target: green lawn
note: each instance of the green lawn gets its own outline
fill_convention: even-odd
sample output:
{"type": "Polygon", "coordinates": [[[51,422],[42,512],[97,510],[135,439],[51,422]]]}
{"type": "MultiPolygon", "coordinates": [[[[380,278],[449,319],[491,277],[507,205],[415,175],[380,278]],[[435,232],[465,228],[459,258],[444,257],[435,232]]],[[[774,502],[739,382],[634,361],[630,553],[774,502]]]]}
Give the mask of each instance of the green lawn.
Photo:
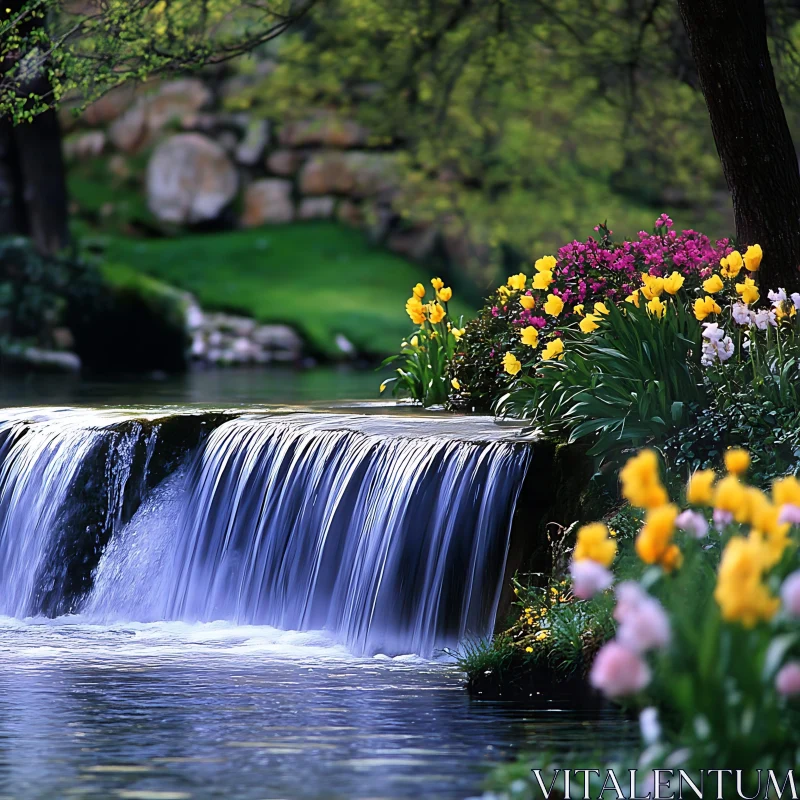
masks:
{"type": "MultiPolygon", "coordinates": [[[[206,309],[244,313],[265,322],[283,322],[293,325],[306,336],[313,349],[329,357],[342,357],[334,338],[341,333],[362,352],[378,356],[397,351],[400,341],[413,329],[403,307],[413,285],[421,281],[431,293],[428,270],[371,244],[360,232],[330,222],[311,222],[252,230],[145,240],[120,237],[109,238],[106,256],[109,263],[128,266],[193,293],[206,309]]],[[[470,314],[469,308],[456,300],[449,305],[452,315],[470,314]]]]}

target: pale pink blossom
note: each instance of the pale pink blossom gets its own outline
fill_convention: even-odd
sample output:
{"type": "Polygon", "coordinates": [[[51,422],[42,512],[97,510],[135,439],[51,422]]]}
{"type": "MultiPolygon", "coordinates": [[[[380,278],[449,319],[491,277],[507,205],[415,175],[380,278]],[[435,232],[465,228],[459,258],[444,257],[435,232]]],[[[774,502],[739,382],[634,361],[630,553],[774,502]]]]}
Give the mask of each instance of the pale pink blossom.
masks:
{"type": "Polygon", "coordinates": [[[669,644],[671,633],[669,619],[661,604],[654,598],[649,595],[635,582],[625,582],[617,588],[618,603],[613,616],[618,622],[617,640],[626,647],[640,653],[665,647],[669,644]]]}
{"type": "Polygon", "coordinates": [[[699,512],[690,509],[686,509],[676,519],[676,524],[678,528],[692,534],[695,538],[700,539],[705,538],[709,530],[709,526],[704,515],[699,512]]]}
{"type": "Polygon", "coordinates": [[[792,504],[784,504],[781,508],[779,519],[780,522],[784,523],[788,523],[793,525],[800,524],[800,506],[792,504]]]}
{"type": "Polygon", "coordinates": [[[643,689],[649,684],[651,677],[651,671],[639,654],[616,641],[612,640],[605,645],[598,653],[594,661],[590,675],[590,682],[593,687],[601,691],[610,698],[620,697],[637,693],[643,689]]]}
{"type": "Polygon", "coordinates": [[[790,574],[784,581],[781,588],[781,596],[784,609],[789,616],[796,618],[800,618],[800,569],[790,574]]]}
{"type": "Polygon", "coordinates": [[[783,667],[778,673],[775,680],[775,685],[778,692],[783,695],[788,697],[800,694],[800,662],[790,662],[783,667]]]}
{"type": "Polygon", "coordinates": [[[602,565],[589,559],[585,559],[577,562],[573,561],[570,566],[570,572],[573,583],[572,590],[574,595],[580,599],[589,599],[598,593],[605,590],[613,584],[613,574],[602,565]]]}
{"type": "Polygon", "coordinates": [[[720,509],[714,509],[713,514],[713,520],[715,528],[719,531],[721,531],[730,524],[733,522],[733,513],[720,509]]]}

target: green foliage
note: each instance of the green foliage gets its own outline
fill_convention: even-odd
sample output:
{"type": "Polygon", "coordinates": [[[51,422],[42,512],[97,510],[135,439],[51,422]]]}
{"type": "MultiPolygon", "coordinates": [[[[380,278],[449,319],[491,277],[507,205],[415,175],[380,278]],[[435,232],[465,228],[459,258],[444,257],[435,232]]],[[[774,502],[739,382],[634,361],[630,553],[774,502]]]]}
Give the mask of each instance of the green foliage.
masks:
{"type": "MultiPolygon", "coordinates": [[[[294,326],[304,335],[315,352],[332,359],[344,357],[336,342],[336,335],[342,334],[363,354],[382,357],[394,351],[408,333],[408,318],[396,298],[405,296],[409,286],[426,279],[421,267],[369,244],[361,233],[332,223],[305,223],[264,229],[150,240],[115,237],[107,239],[106,258],[111,263],[126,266],[193,293],[205,308],[246,314],[265,322],[283,322],[294,326]]],[[[455,301],[450,304],[454,314],[464,314],[468,309],[455,301]]]]}
{"type": "Polygon", "coordinates": [[[515,651],[509,636],[502,634],[486,639],[477,639],[467,640],[461,644],[458,651],[454,653],[457,665],[468,677],[480,675],[490,672],[496,673],[501,676],[511,666],[515,651]]]}
{"type": "Polygon", "coordinates": [[[646,309],[627,304],[624,312],[608,303],[608,315],[600,320],[598,331],[587,336],[572,330],[565,334],[564,360],[538,362],[535,375],[523,377],[518,387],[499,399],[497,407],[500,413],[528,419],[544,428],[562,433],[571,442],[590,437],[594,442],[590,453],[613,461],[623,451],[654,440],[662,441],[668,433],[688,422],[691,404],[704,401],[705,391],[699,376],[700,326],[680,302],[661,319],[653,319],[646,309]]]}
{"type": "Polygon", "coordinates": [[[95,266],[82,258],[58,257],[45,256],[37,252],[28,239],[13,237],[0,240],[0,329],[4,338],[29,341],[43,346],[49,346],[51,329],[63,323],[67,313],[79,314],[93,303],[100,289],[100,276],[95,266]]]}

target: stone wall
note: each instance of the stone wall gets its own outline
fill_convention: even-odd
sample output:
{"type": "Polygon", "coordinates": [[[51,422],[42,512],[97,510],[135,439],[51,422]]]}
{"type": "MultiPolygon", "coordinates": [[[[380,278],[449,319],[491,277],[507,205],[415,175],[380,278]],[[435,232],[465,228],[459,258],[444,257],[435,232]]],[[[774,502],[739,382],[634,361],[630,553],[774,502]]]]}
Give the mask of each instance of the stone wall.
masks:
{"type": "Polygon", "coordinates": [[[439,248],[458,259],[461,243],[449,242],[432,226],[406,220],[395,208],[400,186],[396,152],[374,147],[369,132],[354,120],[342,118],[330,109],[311,110],[305,118],[278,126],[254,115],[224,111],[226,97],[237,90],[239,77],[215,85],[196,78],[181,78],[135,90],[124,86],[92,104],[77,121],[64,115],[71,130],[66,141],[66,157],[73,160],[106,157],[115,169],[124,170],[146,157],[146,172],[142,182],[150,212],[158,223],[167,226],[213,225],[251,227],[286,223],[298,220],[333,219],[367,229],[373,238],[406,257],[425,261],[439,248]]]}

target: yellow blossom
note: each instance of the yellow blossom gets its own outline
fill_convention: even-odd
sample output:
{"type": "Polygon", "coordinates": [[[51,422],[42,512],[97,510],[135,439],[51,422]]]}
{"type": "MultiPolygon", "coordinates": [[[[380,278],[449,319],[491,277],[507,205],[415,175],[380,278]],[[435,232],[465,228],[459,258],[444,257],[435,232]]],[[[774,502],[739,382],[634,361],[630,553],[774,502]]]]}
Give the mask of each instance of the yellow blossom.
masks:
{"type": "Polygon", "coordinates": [[[535,348],[538,346],[538,342],[539,334],[537,329],[532,326],[528,326],[520,331],[521,339],[522,344],[535,348]]]}
{"type": "Polygon", "coordinates": [[[559,360],[563,360],[564,345],[560,337],[552,340],[547,344],[542,353],[542,360],[550,360],[556,358],[559,360]]]}
{"type": "Polygon", "coordinates": [[[759,291],[755,284],[754,280],[748,277],[744,279],[743,283],[736,284],[736,291],[741,297],[742,301],[747,305],[757,302],[760,296],[759,291]]]}
{"type": "Polygon", "coordinates": [[[419,337],[416,335],[411,338],[410,343],[413,347],[418,347],[419,345],[419,337]]]}
{"type": "Polygon", "coordinates": [[[555,257],[551,255],[537,259],[534,265],[537,272],[550,272],[554,271],[557,261],[555,257]]]}
{"type": "Polygon", "coordinates": [[[576,304],[573,308],[573,313],[581,317],[584,315],[584,304],[576,304]]]}
{"type": "Polygon", "coordinates": [[[426,306],[421,305],[417,306],[407,306],[406,309],[409,316],[414,324],[421,325],[426,321],[426,306]]]}
{"type": "Polygon", "coordinates": [[[535,307],[535,298],[529,295],[522,295],[519,301],[523,308],[530,310],[535,307]]]}
{"type": "Polygon", "coordinates": [[[625,298],[625,302],[630,303],[634,305],[638,308],[640,303],[640,291],[637,289],[625,298]]]}
{"type": "Polygon", "coordinates": [[[598,329],[600,325],[596,324],[599,318],[593,314],[588,314],[580,321],[579,326],[581,331],[587,334],[598,329]]]}
{"type": "Polygon", "coordinates": [[[742,268],[744,263],[741,254],[735,250],[728,255],[720,260],[721,273],[724,278],[734,278],[738,275],[742,268]]]}
{"type": "Polygon", "coordinates": [[[696,319],[701,321],[707,318],[710,314],[721,313],[721,309],[711,296],[707,296],[704,298],[700,298],[696,299],[693,308],[696,319]]]}
{"type": "Polygon", "coordinates": [[[507,281],[508,287],[513,290],[520,291],[524,289],[527,281],[527,276],[523,273],[518,273],[520,274],[510,276],[507,281]]]}
{"type": "Polygon", "coordinates": [[[564,307],[564,303],[562,299],[556,295],[550,293],[546,302],[543,307],[545,313],[556,318],[561,313],[564,307]]]}
{"type": "Polygon", "coordinates": [[[607,526],[601,523],[592,523],[581,527],[578,531],[576,544],[574,550],[573,557],[576,562],[591,560],[601,564],[606,567],[610,566],[617,552],[617,542],[609,536],[607,526]]]}
{"type": "Polygon", "coordinates": [[[424,287],[420,282],[413,287],[413,293],[416,297],[422,299],[425,295],[426,291],[424,287]]]}
{"type": "Polygon", "coordinates": [[[452,288],[448,287],[443,287],[437,291],[437,295],[438,299],[442,302],[448,302],[452,297],[452,288]]]}
{"type": "Polygon", "coordinates": [[[446,313],[443,306],[438,303],[430,303],[430,321],[435,324],[441,322],[446,315],[446,313]]]}
{"type": "Polygon", "coordinates": [[[794,476],[788,476],[775,480],[772,487],[772,494],[774,503],[779,506],[790,504],[800,506],[800,481],[794,476]]]}
{"type": "Polygon", "coordinates": [[[503,297],[507,297],[510,293],[510,290],[504,285],[499,287],[498,288],[497,292],[503,296],[503,297]]]}
{"type": "Polygon", "coordinates": [[[681,274],[676,271],[673,271],[670,276],[664,279],[664,291],[671,295],[675,295],[681,289],[684,284],[685,279],[681,274]]]}
{"type": "Polygon", "coordinates": [[[455,378],[454,378],[452,379],[451,380],[451,385],[455,390],[460,391],[461,389],[461,385],[459,381],[455,378]]]}
{"type": "Polygon", "coordinates": [[[770,621],[778,611],[780,603],[771,593],[762,580],[769,561],[769,554],[763,542],[756,537],[733,536],[726,546],[721,559],[714,596],[726,621],[739,622],[749,628],[753,627],[758,621],[770,621]]]}
{"type": "Polygon", "coordinates": [[[386,383],[384,382],[383,381],[380,385],[379,390],[380,393],[383,393],[385,391],[386,387],[386,383]]]}
{"type": "Polygon", "coordinates": [[[658,459],[654,450],[646,449],[629,459],[620,472],[620,479],[622,483],[622,494],[634,507],[645,508],[653,508],[665,504],[668,499],[666,492],[660,481],[658,459]]]}
{"type": "Polygon", "coordinates": [[[643,562],[650,564],[660,564],[665,570],[670,571],[681,564],[682,557],[679,550],[672,540],[678,511],[677,507],[672,504],[664,504],[648,510],[643,527],[637,537],[635,545],[636,551],[643,562]]]}
{"type": "Polygon", "coordinates": [[[744,255],[744,261],[747,271],[754,272],[759,270],[763,255],[762,249],[759,244],[755,244],[748,247],[744,255]]]}
{"type": "Polygon", "coordinates": [[[510,352],[506,352],[503,361],[503,365],[506,372],[511,375],[515,375],[520,371],[522,366],[520,361],[510,352]]]}
{"type": "Polygon", "coordinates": [[[746,489],[734,475],[729,475],[719,481],[716,485],[714,492],[713,504],[716,509],[729,512],[739,519],[745,521],[749,513],[749,499],[746,489]]]}
{"type": "Polygon", "coordinates": [[[540,271],[533,277],[532,286],[534,289],[543,290],[547,289],[553,281],[553,273],[550,271],[540,271]]]}
{"type": "Polygon", "coordinates": [[[640,291],[647,300],[660,296],[664,290],[664,278],[652,276],[647,273],[642,273],[641,276],[643,282],[643,286],[640,291]]]}
{"type": "Polygon", "coordinates": [[[525,653],[531,653],[533,652],[533,648],[531,646],[527,646],[525,651],[527,652],[525,653]]]}
{"type": "Polygon", "coordinates": [[[712,276],[703,282],[702,286],[704,291],[709,294],[714,294],[722,290],[725,287],[719,275],[713,274],[712,276]]]}
{"type": "Polygon", "coordinates": [[[465,332],[465,328],[460,328],[454,327],[450,330],[455,340],[457,341],[461,339],[465,332]]]}
{"type": "Polygon", "coordinates": [[[603,302],[595,302],[593,313],[596,315],[600,314],[604,315],[608,315],[610,313],[608,309],[603,302]]]}
{"type": "Polygon", "coordinates": [[[716,476],[713,470],[709,469],[695,471],[690,478],[687,487],[686,497],[688,502],[695,505],[709,506],[713,498],[713,488],[716,476]]]}
{"type": "Polygon", "coordinates": [[[437,291],[443,288],[444,284],[443,280],[438,277],[431,279],[431,284],[436,291],[437,291]]]}
{"type": "Polygon", "coordinates": [[[746,450],[739,448],[730,448],[725,453],[724,458],[725,466],[728,472],[732,474],[738,475],[746,472],[750,465],[750,455],[746,450]]]}
{"type": "Polygon", "coordinates": [[[662,302],[659,297],[654,297],[647,303],[647,308],[650,314],[659,318],[664,316],[667,307],[666,303],[662,302]]]}

